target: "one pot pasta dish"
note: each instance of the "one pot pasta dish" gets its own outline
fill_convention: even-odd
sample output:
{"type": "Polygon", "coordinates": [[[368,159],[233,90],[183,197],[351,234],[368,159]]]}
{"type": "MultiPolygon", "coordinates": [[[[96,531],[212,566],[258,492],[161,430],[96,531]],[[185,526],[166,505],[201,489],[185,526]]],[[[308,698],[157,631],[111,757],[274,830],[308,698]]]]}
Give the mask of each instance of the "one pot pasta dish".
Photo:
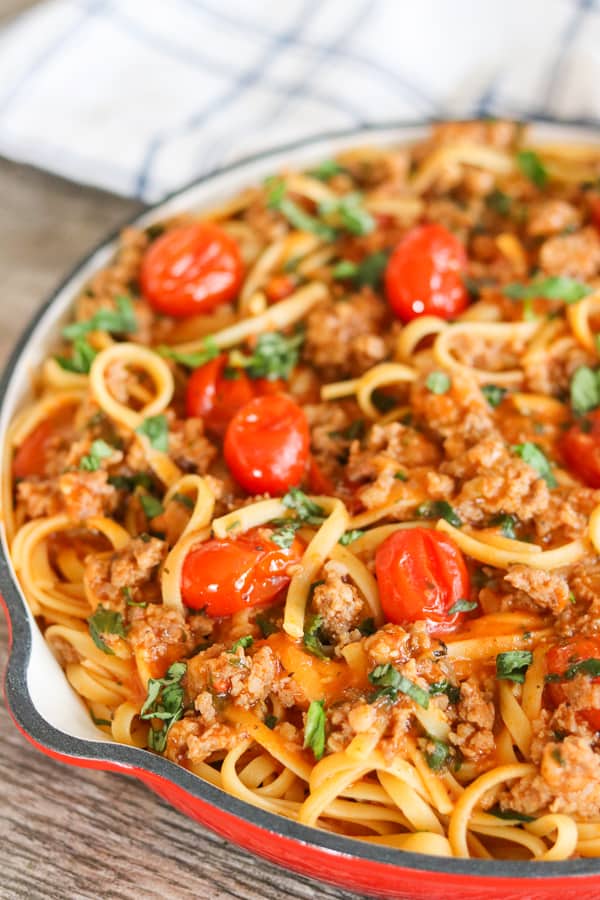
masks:
{"type": "Polygon", "coordinates": [[[368,842],[442,856],[550,860],[600,855],[600,145],[531,143],[526,129],[509,121],[442,123],[412,146],[351,148],[302,171],[282,170],[214,208],[123,231],[114,260],[87,283],[57,346],[34,376],[33,401],[13,420],[3,452],[3,520],[15,571],[28,603],[70,683],[105,736],[160,754],[235,796],[281,816],[368,842]]]}

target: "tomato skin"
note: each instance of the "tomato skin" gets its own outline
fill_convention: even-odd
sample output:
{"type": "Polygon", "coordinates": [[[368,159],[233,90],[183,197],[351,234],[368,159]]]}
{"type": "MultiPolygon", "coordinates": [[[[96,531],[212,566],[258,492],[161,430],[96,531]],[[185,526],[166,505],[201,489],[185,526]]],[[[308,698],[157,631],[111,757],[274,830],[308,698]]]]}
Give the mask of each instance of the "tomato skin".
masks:
{"type": "Polygon", "coordinates": [[[388,262],[384,275],[385,292],[389,303],[395,313],[404,323],[422,315],[434,315],[444,319],[452,319],[465,309],[468,303],[468,293],[462,279],[467,263],[466,251],[460,240],[440,224],[423,224],[411,229],[395,248],[388,262]]]}
{"type": "Polygon", "coordinates": [[[70,431],[74,413],[72,406],[68,405],[61,407],[48,418],[41,421],[23,440],[16,451],[12,466],[14,478],[25,478],[44,475],[51,447],[54,443],[54,439],[70,431]]]}
{"type": "Polygon", "coordinates": [[[305,546],[296,538],[290,548],[281,548],[269,539],[266,528],[253,528],[236,538],[212,539],[193,547],[185,559],[182,569],[181,591],[184,604],[193,609],[206,609],[206,613],[212,617],[230,616],[244,608],[267,605],[274,601],[291,580],[287,570],[290,564],[299,561],[305,546]]]}
{"type": "Polygon", "coordinates": [[[587,423],[582,429],[582,423],[576,423],[567,430],[562,439],[560,446],[562,454],[569,469],[591,488],[600,488],[600,409],[588,414],[583,421],[587,423]]]}
{"type": "Polygon", "coordinates": [[[254,396],[255,390],[251,381],[243,370],[238,370],[238,376],[231,379],[224,377],[224,371],[227,364],[227,356],[222,354],[195,370],[190,377],[186,390],[186,413],[188,417],[198,417],[203,419],[207,430],[218,437],[222,437],[233,415],[254,396]]]}
{"type": "MultiPolygon", "coordinates": [[[[574,639],[566,644],[552,646],[546,656],[546,669],[548,674],[561,676],[576,662],[588,659],[600,659],[600,638],[583,638],[574,639]]],[[[586,721],[594,731],[600,731],[600,709],[593,709],[578,710],[577,715],[586,721]]],[[[557,706],[567,699],[563,688],[559,682],[552,682],[546,687],[553,703],[557,706]]],[[[591,678],[592,683],[600,683],[600,676],[591,678]]]]}
{"type": "Polygon", "coordinates": [[[468,599],[470,592],[470,581],[463,555],[450,537],[433,529],[415,528],[394,532],[378,548],[375,559],[376,573],[385,620],[398,624],[426,619],[429,630],[435,632],[448,632],[458,627],[464,621],[464,612],[448,616],[448,611],[459,599],[468,599]]]}
{"type": "Polygon", "coordinates": [[[141,266],[140,281],[143,294],[154,309],[161,313],[176,317],[184,317],[209,312],[219,305],[231,301],[237,296],[243,277],[243,264],[237,244],[223,229],[211,223],[196,223],[170,229],[154,241],[144,255],[141,266]]]}
{"type": "Polygon", "coordinates": [[[280,496],[291,486],[298,484],[302,479],[308,459],[310,438],[308,424],[304,412],[291,398],[284,394],[257,396],[239,410],[230,422],[225,436],[224,447],[225,460],[234,477],[243,488],[250,493],[267,493],[280,496]]]}

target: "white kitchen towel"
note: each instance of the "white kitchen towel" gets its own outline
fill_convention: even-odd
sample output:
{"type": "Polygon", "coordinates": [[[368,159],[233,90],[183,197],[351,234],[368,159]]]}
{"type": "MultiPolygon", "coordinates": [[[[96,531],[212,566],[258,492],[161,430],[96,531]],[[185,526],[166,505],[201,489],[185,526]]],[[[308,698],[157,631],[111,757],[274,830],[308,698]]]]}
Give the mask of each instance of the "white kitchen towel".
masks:
{"type": "Polygon", "coordinates": [[[197,176],[249,153],[312,134],[345,129],[365,123],[383,123],[484,114],[551,117],[600,125],[600,0],[50,0],[35,6],[0,33],[0,154],[43,167],[71,179],[154,201],[197,176]]]}

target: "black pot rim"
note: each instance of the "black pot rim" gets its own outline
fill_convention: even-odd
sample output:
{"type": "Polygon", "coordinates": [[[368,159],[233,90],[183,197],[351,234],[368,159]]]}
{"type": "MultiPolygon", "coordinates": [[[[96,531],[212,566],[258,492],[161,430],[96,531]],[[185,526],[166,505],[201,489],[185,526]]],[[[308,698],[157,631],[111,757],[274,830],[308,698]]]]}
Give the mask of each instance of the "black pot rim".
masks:
{"type": "MultiPolygon", "coordinates": [[[[6,604],[12,638],[5,675],[5,694],[8,705],[19,726],[36,742],[53,752],[74,759],[144,770],[178,786],[193,796],[243,821],[248,821],[264,830],[329,853],[382,864],[413,873],[470,876],[473,880],[498,879],[523,879],[540,882],[567,877],[579,878],[600,875],[600,859],[582,858],[560,862],[537,864],[527,861],[464,859],[437,857],[365,843],[307,826],[263,810],[236,798],[162,757],[145,750],[109,742],[96,742],[72,736],[54,727],[40,715],[28,690],[27,673],[32,651],[32,629],[24,602],[10,570],[4,547],[0,545],[0,591],[6,604]]],[[[339,138],[359,137],[369,132],[398,130],[400,140],[403,130],[431,125],[437,120],[419,120],[410,122],[394,121],[368,124],[352,128],[318,133],[250,155],[195,179],[126,221],[77,263],[36,312],[18,340],[0,378],[0,398],[4,398],[20,358],[41,318],[67,285],[85,266],[97,252],[114,241],[124,225],[135,225],[155,209],[159,212],[165,203],[216,177],[241,170],[251,164],[282,153],[291,153],[309,145],[339,138]]],[[[537,116],[527,120],[533,123],[592,129],[600,124],[589,119],[560,119],[537,116]]]]}

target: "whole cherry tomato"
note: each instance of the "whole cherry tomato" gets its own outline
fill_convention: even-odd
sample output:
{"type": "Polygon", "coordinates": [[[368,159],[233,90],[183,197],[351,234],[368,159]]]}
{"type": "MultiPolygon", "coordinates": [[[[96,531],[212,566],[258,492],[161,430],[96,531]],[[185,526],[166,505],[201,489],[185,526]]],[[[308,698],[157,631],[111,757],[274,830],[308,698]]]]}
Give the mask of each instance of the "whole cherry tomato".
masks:
{"type": "Polygon", "coordinates": [[[470,581],[462,553],[449,536],[431,529],[416,528],[396,531],[378,547],[375,560],[376,573],[383,611],[387,621],[399,624],[425,619],[431,631],[440,632],[453,630],[462,623],[465,613],[450,613],[451,608],[461,599],[468,599],[470,591],[470,581]]]}
{"type": "Polygon", "coordinates": [[[72,406],[68,405],[61,407],[48,418],[41,421],[25,438],[18,447],[13,460],[13,477],[18,478],[25,478],[43,475],[52,452],[61,438],[66,438],[71,431],[74,413],[72,406]]]}
{"type": "Polygon", "coordinates": [[[271,540],[269,531],[263,528],[254,528],[236,538],[212,539],[193,547],[184,560],[182,571],[181,591],[184,604],[193,609],[205,609],[210,617],[229,616],[247,607],[264,606],[274,601],[290,582],[290,575],[286,573],[291,563],[297,563],[301,557],[304,549],[303,544],[297,537],[289,548],[282,548],[271,540]]]}
{"type": "MultiPolygon", "coordinates": [[[[600,666],[600,638],[577,638],[563,645],[551,647],[546,656],[546,667],[548,675],[562,677],[576,663],[592,659],[597,660],[600,666]]],[[[578,715],[587,721],[594,731],[600,731],[600,709],[588,709],[579,711],[578,715]]],[[[566,696],[560,682],[553,681],[548,686],[548,691],[553,702],[557,705],[565,701],[566,696]]],[[[600,676],[591,678],[593,683],[600,683],[600,676]]]]}
{"type": "Polygon", "coordinates": [[[434,315],[444,319],[454,318],[467,307],[468,293],[463,281],[463,275],[466,269],[467,257],[463,244],[450,232],[440,224],[425,224],[416,227],[409,231],[395,248],[388,262],[385,272],[385,292],[389,303],[395,313],[402,321],[407,322],[421,315],[434,315]]]}
{"type": "Polygon", "coordinates": [[[308,424],[303,410],[285,394],[258,396],[239,410],[230,422],[225,436],[224,447],[225,460],[234,477],[242,487],[250,493],[283,494],[291,486],[298,484],[304,473],[308,459],[310,438],[308,424]]]}
{"type": "Polygon", "coordinates": [[[587,485],[594,488],[600,488],[600,409],[590,413],[580,422],[571,426],[563,436],[560,447],[567,466],[587,485]]]}
{"type": "Polygon", "coordinates": [[[143,257],[140,275],[140,282],[143,294],[154,309],[161,313],[176,317],[184,317],[209,312],[219,305],[231,301],[237,296],[243,277],[243,264],[237,244],[224,230],[214,224],[206,222],[177,227],[167,231],[153,242],[143,257]]]}
{"type": "Polygon", "coordinates": [[[186,388],[186,412],[188,416],[202,418],[208,431],[219,437],[223,436],[232,417],[239,409],[255,396],[255,387],[243,370],[236,370],[235,377],[230,378],[224,375],[227,364],[227,356],[223,354],[198,368],[191,375],[186,388]]]}

